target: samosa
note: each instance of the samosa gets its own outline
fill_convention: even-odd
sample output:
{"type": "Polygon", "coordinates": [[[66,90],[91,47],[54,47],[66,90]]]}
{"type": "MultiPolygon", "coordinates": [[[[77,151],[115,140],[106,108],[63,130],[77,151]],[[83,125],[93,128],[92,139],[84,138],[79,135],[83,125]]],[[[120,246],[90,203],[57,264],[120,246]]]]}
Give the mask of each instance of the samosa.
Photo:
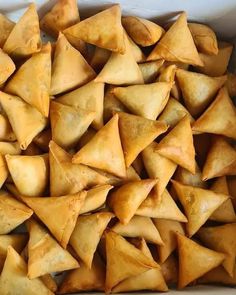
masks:
{"type": "Polygon", "coordinates": [[[104,89],[104,83],[97,83],[93,81],[90,82],[80,87],[73,91],[63,95],[58,98],[57,101],[63,104],[77,108],[81,108],[88,111],[95,112],[95,117],[92,123],[92,127],[96,129],[96,130],[100,129],[103,125],[103,111],[104,89]]]}
{"type": "Polygon", "coordinates": [[[72,246],[76,253],[85,264],[89,268],[91,269],[94,255],[102,235],[107,226],[111,219],[114,215],[109,212],[97,212],[99,213],[94,213],[90,215],[79,216],[72,234],[70,238],[70,245],[72,246]]]}
{"type": "Polygon", "coordinates": [[[145,85],[137,85],[125,87],[117,87],[113,89],[113,92],[118,99],[134,114],[148,119],[155,120],[161,112],[162,112],[168,101],[172,84],[165,82],[158,82],[145,85]]]}
{"type": "Polygon", "coordinates": [[[124,16],[122,19],[122,24],[127,32],[131,38],[135,43],[144,47],[149,46],[154,44],[161,38],[164,33],[165,32],[163,28],[155,23],[145,19],[133,16],[124,16]]]}
{"type": "Polygon", "coordinates": [[[0,64],[1,68],[0,75],[0,86],[5,83],[8,78],[12,75],[16,68],[14,63],[12,59],[1,49],[0,50],[0,64]]]}
{"type": "Polygon", "coordinates": [[[223,266],[230,276],[233,277],[234,267],[235,267],[236,249],[236,242],[235,238],[236,232],[236,223],[230,223],[224,225],[213,227],[204,227],[199,230],[198,235],[198,236],[203,243],[208,247],[216,251],[220,252],[225,253],[225,259],[223,263],[223,266]]]}
{"type": "Polygon", "coordinates": [[[185,12],[183,12],[169,29],[164,35],[150,54],[147,59],[148,61],[158,59],[164,59],[168,61],[181,62],[188,64],[202,66],[203,64],[199,56],[196,48],[191,34],[187,24],[187,16],[185,12]]]}
{"type": "Polygon", "coordinates": [[[219,193],[197,187],[190,186],[184,185],[176,181],[172,181],[174,188],[187,216],[188,222],[186,225],[186,229],[189,237],[193,236],[200,228],[209,218],[215,210],[227,200],[229,196],[219,193]]]}
{"type": "Polygon", "coordinates": [[[7,294],[12,295],[14,294],[35,295],[39,294],[40,289],[40,295],[54,295],[44,284],[39,278],[29,279],[27,275],[27,265],[23,258],[16,252],[12,246],[9,246],[7,252],[7,257],[0,278],[0,286],[1,294],[7,294]]]}
{"type": "Polygon", "coordinates": [[[225,258],[225,254],[211,250],[202,246],[190,239],[180,234],[177,234],[178,247],[179,261],[179,273],[178,288],[181,289],[188,285],[190,283],[221,264],[225,258]]]}
{"type": "Polygon", "coordinates": [[[82,40],[88,43],[119,53],[124,54],[126,50],[124,39],[124,32],[123,28],[121,24],[121,12],[120,5],[116,4],[107,9],[96,14],[64,30],[63,33],[70,38],[71,36],[75,39],[82,40]]]}
{"type": "Polygon", "coordinates": [[[0,47],[2,48],[8,37],[15,25],[15,23],[8,18],[7,17],[6,15],[0,13],[0,47]]]}
{"type": "Polygon", "coordinates": [[[33,211],[27,207],[27,206],[22,203],[18,201],[7,192],[2,190],[0,192],[0,234],[6,234],[10,232],[25,221],[26,220],[30,218],[33,213],[33,211]]]}
{"type": "Polygon", "coordinates": [[[164,244],[157,229],[150,218],[141,216],[133,216],[129,223],[125,225],[120,222],[116,223],[111,229],[113,231],[121,235],[121,236],[134,238],[135,237],[142,237],[148,242],[160,245],[164,245],[164,244]]]}
{"type": "Polygon", "coordinates": [[[47,123],[47,119],[35,108],[25,102],[17,96],[10,95],[0,91],[0,101],[3,108],[7,115],[13,130],[20,145],[21,149],[25,150],[32,141],[34,137],[44,129],[47,123]]]}
{"type": "Polygon", "coordinates": [[[61,247],[50,235],[44,228],[32,219],[27,223],[28,232],[29,230],[30,238],[28,244],[28,253],[29,257],[28,264],[28,278],[32,279],[36,278],[48,273],[62,271],[72,269],[79,267],[79,264],[75,258],[66,250],[61,247]]]}
{"type": "Polygon", "coordinates": [[[33,56],[29,59],[20,67],[6,86],[4,90],[8,93],[11,93],[22,98],[22,99],[34,107],[45,116],[48,117],[49,113],[49,104],[50,100],[49,95],[51,80],[51,47],[50,42],[42,47],[41,51],[32,55],[33,56]]]}
{"type": "Polygon", "coordinates": [[[201,52],[210,55],[214,55],[218,54],[218,44],[216,35],[214,31],[208,26],[203,24],[195,23],[188,23],[188,28],[189,28],[193,38],[195,44],[199,52],[201,52]]]}
{"type": "Polygon", "coordinates": [[[87,165],[91,167],[97,168],[109,173],[113,174],[119,177],[125,177],[126,173],[124,157],[119,134],[118,123],[119,118],[117,113],[105,126],[98,131],[92,139],[73,156],[72,162],[74,163],[87,165]]]}
{"type": "Polygon", "coordinates": [[[144,118],[139,116],[133,115],[127,113],[119,112],[119,127],[122,145],[125,159],[126,167],[129,167],[133,162],[141,151],[145,149],[153,140],[161,134],[165,132],[168,128],[166,124],[161,122],[144,118]]]}
{"type": "Polygon", "coordinates": [[[181,89],[185,105],[192,116],[198,116],[202,114],[202,113],[209,105],[215,97],[219,89],[223,86],[227,79],[227,76],[214,77],[210,77],[206,75],[178,69],[176,73],[177,78],[181,89]]]}
{"type": "Polygon", "coordinates": [[[37,15],[36,5],[33,3],[29,5],[29,6],[25,13],[21,17],[12,29],[5,43],[4,42],[3,50],[13,58],[23,58],[28,57],[32,54],[39,51],[41,47],[41,43],[39,23],[38,14],[37,15]]]}
{"type": "Polygon", "coordinates": [[[34,212],[38,217],[47,227],[63,248],[66,248],[73,231],[75,227],[78,216],[80,212],[81,207],[83,206],[84,200],[86,196],[86,192],[83,191],[75,194],[57,197],[42,197],[36,198],[26,197],[22,199],[34,212]],[[54,215],[50,218],[52,211],[54,215]]]}
{"type": "Polygon", "coordinates": [[[52,71],[51,86],[50,95],[56,95],[68,91],[87,83],[93,79],[96,75],[94,71],[87,62],[78,50],[75,49],[68,41],[64,35],[60,33],[57,40],[52,67],[52,71]]]}
{"type": "Polygon", "coordinates": [[[157,152],[161,155],[169,159],[192,173],[195,173],[195,151],[193,143],[193,137],[189,119],[188,116],[185,116],[160,142],[157,147],[157,152]]]}
{"type": "Polygon", "coordinates": [[[162,66],[164,62],[164,59],[155,61],[147,62],[146,62],[139,64],[139,68],[141,71],[143,78],[145,84],[154,82],[156,79],[162,66]]]}

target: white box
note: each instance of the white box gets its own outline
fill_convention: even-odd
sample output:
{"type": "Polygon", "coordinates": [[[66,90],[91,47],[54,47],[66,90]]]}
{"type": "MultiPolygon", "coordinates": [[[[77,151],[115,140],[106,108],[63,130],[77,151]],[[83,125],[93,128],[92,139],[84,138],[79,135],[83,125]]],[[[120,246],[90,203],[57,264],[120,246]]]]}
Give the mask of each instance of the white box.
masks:
{"type": "MultiPolygon", "coordinates": [[[[236,0],[116,0],[118,1],[110,0],[105,1],[101,0],[79,0],[79,7],[81,16],[89,16],[104,8],[105,8],[113,3],[120,3],[123,15],[134,15],[150,19],[162,23],[172,18],[182,11],[186,11],[188,15],[188,20],[200,22],[210,25],[215,31],[218,37],[224,40],[228,40],[236,44],[236,0]]],[[[56,0],[36,0],[32,1],[28,0],[0,0],[0,12],[6,14],[11,19],[15,21],[21,16],[29,4],[33,2],[37,4],[39,15],[41,16],[51,7],[55,4],[56,0]]],[[[236,289],[217,286],[194,286],[181,291],[173,290],[165,294],[174,295],[183,295],[187,294],[192,295],[236,295],[236,289]]],[[[234,48],[234,53],[231,62],[231,71],[236,72],[236,51],[234,48]]],[[[136,292],[135,294],[154,294],[154,292],[136,292]]],[[[88,294],[99,294],[94,292],[88,294]]],[[[121,293],[125,295],[129,293],[121,293]]]]}

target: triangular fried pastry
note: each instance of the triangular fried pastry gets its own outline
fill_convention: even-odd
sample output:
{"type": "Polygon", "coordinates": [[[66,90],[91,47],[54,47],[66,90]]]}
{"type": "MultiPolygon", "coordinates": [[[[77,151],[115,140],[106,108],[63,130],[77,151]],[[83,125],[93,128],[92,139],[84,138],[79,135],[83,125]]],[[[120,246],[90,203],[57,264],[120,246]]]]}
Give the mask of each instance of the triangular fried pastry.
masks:
{"type": "Polygon", "coordinates": [[[95,112],[88,111],[80,108],[76,108],[72,106],[63,105],[63,104],[52,101],[50,107],[50,116],[52,135],[52,140],[64,148],[71,148],[75,146],[78,142],[81,137],[87,130],[89,126],[93,121],[95,116],[95,112]]]}
{"type": "Polygon", "coordinates": [[[75,227],[76,222],[81,208],[83,204],[84,200],[86,196],[86,192],[82,192],[84,191],[75,194],[57,197],[40,197],[36,198],[26,197],[22,199],[34,212],[39,218],[47,227],[63,248],[66,248],[72,233],[75,227]],[[52,218],[50,218],[51,211],[53,214],[52,218]]]}
{"type": "Polygon", "coordinates": [[[48,154],[43,155],[30,156],[16,155],[6,155],[5,157],[10,174],[20,194],[27,196],[35,197],[43,195],[47,185],[48,181],[49,172],[48,161],[48,154]]]}
{"type": "Polygon", "coordinates": [[[64,34],[69,37],[71,36],[76,39],[82,40],[88,43],[119,53],[124,54],[126,50],[124,40],[124,32],[123,28],[121,24],[121,11],[120,6],[121,5],[117,4],[86,19],[64,30],[64,34]]]}
{"type": "Polygon", "coordinates": [[[51,79],[51,47],[50,42],[41,48],[43,49],[38,53],[36,53],[21,66],[6,86],[4,90],[8,93],[11,93],[20,97],[39,111],[45,116],[47,117],[49,113],[49,102],[50,100],[49,95],[51,79]],[[31,78],[34,77],[34,79],[31,78]]]}
{"type": "Polygon", "coordinates": [[[163,241],[163,245],[158,245],[157,248],[160,261],[161,264],[165,262],[171,254],[177,247],[177,244],[176,233],[180,233],[180,234],[184,235],[184,229],[181,223],[180,222],[171,220],[155,218],[153,221],[160,234],[163,241]]]}
{"type": "Polygon", "coordinates": [[[122,18],[122,24],[127,32],[128,34],[135,43],[144,47],[149,46],[154,44],[160,39],[164,32],[164,29],[155,23],[145,19],[134,16],[126,16],[122,18]]]}
{"type": "Polygon", "coordinates": [[[220,266],[216,268],[215,268],[204,275],[198,279],[198,283],[201,284],[217,284],[229,286],[236,286],[236,265],[235,263],[234,270],[234,274],[232,278],[228,273],[227,273],[223,267],[224,266],[220,266]]]}
{"type": "Polygon", "coordinates": [[[185,107],[179,102],[174,98],[170,97],[166,106],[164,110],[158,118],[158,120],[163,122],[165,123],[171,128],[175,127],[180,120],[186,116],[188,116],[189,119],[192,124],[194,121],[193,117],[191,115],[185,107]]]}
{"type": "Polygon", "coordinates": [[[117,85],[126,85],[139,84],[143,84],[143,79],[142,74],[136,61],[130,44],[127,38],[125,38],[126,50],[124,54],[121,54],[113,52],[105,65],[101,71],[95,79],[95,82],[103,82],[108,84],[117,85]]]}
{"type": "Polygon", "coordinates": [[[79,212],[81,214],[87,213],[95,210],[101,207],[106,201],[107,196],[109,192],[113,187],[110,185],[100,185],[102,186],[97,186],[87,191],[87,194],[83,204],[79,212]]]}
{"type": "Polygon", "coordinates": [[[176,171],[175,175],[174,176],[174,180],[175,180],[185,185],[186,185],[203,188],[207,188],[207,184],[206,182],[202,180],[202,173],[196,161],[195,164],[195,168],[196,166],[195,173],[196,174],[193,174],[187,170],[179,166],[176,171]]]}
{"type": "Polygon", "coordinates": [[[5,116],[2,114],[0,114],[0,124],[1,128],[0,133],[0,141],[3,141],[12,142],[16,141],[16,137],[12,129],[9,121],[6,116],[5,116]]]}
{"type": "Polygon", "coordinates": [[[236,223],[230,223],[224,225],[213,227],[201,228],[198,233],[198,236],[203,243],[208,247],[216,251],[220,252],[225,253],[226,256],[224,262],[223,261],[223,266],[232,278],[235,265],[236,251],[236,242],[235,238],[236,234],[236,223]]]}
{"type": "Polygon", "coordinates": [[[9,246],[12,246],[17,252],[21,252],[25,246],[27,242],[28,236],[25,234],[12,234],[8,235],[0,235],[0,271],[1,273],[7,254],[7,250],[9,246]]]}
{"type": "Polygon", "coordinates": [[[93,127],[98,130],[99,129],[103,126],[103,111],[104,89],[104,83],[97,83],[93,81],[90,82],[80,87],[73,91],[68,93],[61,96],[56,100],[59,102],[66,105],[72,106],[77,108],[81,108],[85,110],[95,112],[95,117],[92,123],[92,127],[93,127]]]}
{"type": "Polygon", "coordinates": [[[33,213],[33,211],[27,207],[27,206],[18,201],[8,193],[2,190],[0,192],[0,209],[1,207],[0,214],[0,234],[6,234],[10,232],[25,221],[26,220],[30,218],[33,213]]]}
{"type": "Polygon", "coordinates": [[[227,79],[227,76],[214,77],[210,77],[203,74],[178,69],[176,74],[180,88],[183,96],[184,102],[188,110],[192,116],[199,116],[209,105],[212,101],[220,88],[223,86],[227,79]]]}
{"type": "Polygon", "coordinates": [[[120,222],[116,223],[112,228],[112,232],[113,231],[121,235],[121,236],[134,238],[135,237],[142,237],[148,242],[160,245],[163,245],[163,242],[158,231],[150,218],[141,216],[133,216],[129,223],[125,225],[120,222]]]}
{"type": "Polygon", "coordinates": [[[197,67],[197,70],[202,73],[213,77],[216,77],[224,75],[226,73],[229,62],[232,52],[233,49],[233,45],[229,43],[225,42],[218,42],[218,45],[219,49],[218,54],[214,55],[210,55],[201,53],[199,55],[203,63],[203,66],[197,67]]]}
{"type": "Polygon", "coordinates": [[[136,62],[139,63],[144,62],[146,61],[146,57],[142,51],[142,49],[127,35],[125,31],[125,34],[128,39],[130,47],[136,62]]]}
{"type": "Polygon", "coordinates": [[[10,122],[12,128],[20,145],[21,149],[25,150],[32,141],[34,137],[44,129],[46,125],[47,120],[38,110],[26,103],[21,99],[19,97],[10,95],[0,91],[0,99],[1,105],[6,113],[10,122]]]}
{"type": "Polygon", "coordinates": [[[105,284],[105,267],[98,253],[95,253],[91,268],[87,267],[83,262],[80,262],[80,267],[76,269],[69,271],[65,277],[59,289],[58,294],[65,294],[78,292],[91,291],[103,291],[105,284]]]}
{"type": "Polygon", "coordinates": [[[99,173],[88,167],[84,165],[75,164],[71,163],[72,159],[72,156],[59,147],[55,142],[51,141],[49,145],[50,153],[49,151],[50,171],[50,192],[52,196],[59,196],[76,193],[86,188],[107,183],[107,178],[99,173]]]}
{"type": "Polygon", "coordinates": [[[41,225],[37,224],[32,218],[31,220],[27,222],[27,226],[30,236],[28,244],[28,253],[29,257],[28,264],[28,278],[33,279],[48,273],[54,272],[58,272],[67,270],[79,267],[79,263],[75,260],[71,254],[60,246],[41,225]]]}
{"type": "Polygon", "coordinates": [[[35,137],[33,141],[38,147],[39,145],[39,148],[45,152],[48,152],[49,150],[49,142],[50,142],[52,138],[51,129],[48,129],[44,130],[35,137]]]}
{"type": "Polygon", "coordinates": [[[80,20],[78,8],[76,0],[59,0],[51,9],[51,10],[44,15],[41,19],[40,22],[40,28],[45,32],[54,37],[57,37],[60,31],[62,31],[67,28],[75,24],[80,20]]]}
{"type": "MultiPolygon", "coordinates": [[[[116,286],[112,289],[112,293],[128,292],[135,291],[145,290],[160,291],[165,292],[163,291],[168,291],[168,288],[164,279],[162,272],[159,268],[154,268],[146,271],[136,276],[133,276],[122,281],[116,286]]],[[[136,246],[137,248],[141,250],[143,254],[152,259],[153,259],[152,255],[144,239],[142,239],[140,243],[140,245],[136,246]]]]}
{"type": "Polygon", "coordinates": [[[155,81],[164,62],[164,59],[159,60],[155,61],[154,61],[142,63],[138,65],[141,71],[145,85],[147,83],[151,83],[155,81]]]}
{"type": "Polygon", "coordinates": [[[178,280],[178,267],[177,260],[174,254],[171,254],[164,263],[161,264],[161,270],[166,283],[169,285],[177,284],[178,280]]]}
{"type": "Polygon", "coordinates": [[[231,175],[229,174],[234,171],[234,168],[236,164],[236,151],[230,144],[227,140],[222,137],[218,136],[220,137],[215,137],[212,143],[212,145],[209,151],[208,152],[206,160],[203,169],[203,174],[202,178],[203,180],[207,180],[213,178],[227,175],[231,175]]]}
{"type": "Polygon", "coordinates": [[[8,37],[15,25],[15,23],[6,17],[4,14],[0,13],[0,47],[2,48],[4,44],[8,37]]]}
{"type": "Polygon", "coordinates": [[[113,89],[113,91],[116,97],[134,114],[148,119],[155,120],[158,116],[163,110],[168,101],[171,88],[172,84],[164,82],[158,82],[145,85],[136,85],[125,87],[117,87],[113,89]]]}
{"type": "Polygon", "coordinates": [[[79,163],[103,170],[106,172],[113,174],[119,177],[126,177],[126,172],[124,158],[120,138],[118,124],[118,115],[116,114],[107,124],[98,131],[92,139],[73,156],[72,163],[79,163]]]}
{"type": "Polygon", "coordinates": [[[172,181],[174,188],[187,216],[188,222],[186,225],[186,229],[189,237],[195,234],[200,228],[208,219],[216,209],[226,201],[229,197],[226,195],[218,193],[208,190],[197,187],[189,186],[180,184],[176,181],[172,181]]]}
{"type": "Polygon", "coordinates": [[[101,70],[104,66],[108,60],[111,54],[111,51],[108,50],[100,47],[96,47],[94,51],[93,55],[90,61],[90,64],[95,71],[97,72],[101,71],[101,70]]]}
{"type": "Polygon", "coordinates": [[[11,295],[15,294],[34,295],[39,294],[40,289],[40,295],[54,295],[44,284],[38,277],[32,280],[27,277],[27,265],[22,257],[14,250],[12,246],[9,246],[7,252],[7,257],[0,278],[0,286],[1,294],[7,294],[11,295]]]}
{"type": "Polygon", "coordinates": [[[154,141],[156,137],[163,133],[167,130],[167,125],[161,122],[144,118],[139,116],[133,115],[127,113],[119,112],[119,127],[122,145],[125,159],[126,167],[129,167],[136,158],[140,152],[146,148],[150,143],[154,141]]]}
{"type": "Polygon", "coordinates": [[[91,268],[94,255],[102,235],[107,226],[111,219],[114,215],[109,212],[100,212],[89,215],[79,216],[73,232],[70,238],[70,245],[72,246],[76,253],[85,264],[89,268],[91,268]]]}
{"type": "Polygon", "coordinates": [[[189,28],[196,46],[200,53],[201,52],[210,55],[214,55],[218,54],[218,47],[217,38],[215,32],[208,26],[203,24],[195,23],[188,23],[188,28],[189,28]]]}
{"type": "MultiPolygon", "coordinates": [[[[209,219],[211,220],[215,220],[215,221],[228,223],[236,221],[236,216],[233,205],[231,199],[227,199],[218,209],[216,209],[210,217],[209,219]]],[[[211,190],[216,191],[214,192],[222,193],[226,195],[229,195],[229,191],[226,178],[224,175],[223,177],[221,177],[217,178],[211,187],[211,190]]]]}
{"type": "Polygon", "coordinates": [[[195,151],[193,143],[193,138],[190,123],[188,116],[185,116],[161,141],[158,145],[156,150],[160,153],[159,154],[169,159],[192,173],[195,173],[195,151]]]}
{"type": "Polygon", "coordinates": [[[222,253],[211,250],[202,246],[198,244],[192,240],[180,234],[177,234],[178,247],[179,261],[179,273],[178,288],[181,289],[188,285],[190,283],[203,275],[212,269],[218,266],[222,263],[226,256],[222,253]]]}
{"type": "Polygon", "coordinates": [[[113,90],[115,86],[109,85],[105,93],[104,100],[104,121],[107,122],[111,119],[114,114],[114,113],[121,112],[128,112],[127,108],[123,105],[119,99],[117,99],[113,92],[113,90]]]}
{"type": "Polygon", "coordinates": [[[148,196],[142,203],[139,207],[136,212],[137,215],[150,217],[153,218],[160,218],[173,220],[181,222],[187,222],[186,218],[175,203],[174,201],[167,190],[165,189],[163,193],[160,198],[157,195],[156,191],[152,190],[150,194],[148,196]]]}
{"type": "Polygon", "coordinates": [[[187,16],[185,12],[183,12],[170,28],[164,35],[163,37],[150,54],[146,60],[153,60],[162,58],[168,61],[181,62],[193,65],[197,65],[199,66],[203,65],[203,64],[199,56],[192,37],[187,24],[187,16]]]}
{"type": "Polygon", "coordinates": [[[227,75],[227,77],[226,86],[230,97],[232,97],[236,96],[236,75],[232,73],[228,72],[227,75]]]}
{"type": "Polygon", "coordinates": [[[151,179],[143,179],[145,180],[134,181],[123,185],[110,195],[108,202],[109,207],[111,207],[114,212],[116,216],[121,222],[123,224],[128,224],[133,216],[134,216],[138,208],[141,204],[146,198],[154,186],[157,182],[157,180],[151,179]]]}
{"type": "Polygon", "coordinates": [[[15,65],[11,58],[5,53],[4,53],[2,49],[0,49],[0,64],[1,68],[0,75],[0,86],[10,77],[15,70],[15,65]]]}
{"type": "Polygon", "coordinates": [[[52,74],[50,95],[56,95],[73,89],[87,83],[95,77],[95,72],[89,65],[80,52],[73,47],[62,33],[60,33],[57,41],[54,56],[52,67],[52,74]]]}
{"type": "Polygon", "coordinates": [[[142,151],[142,156],[145,168],[150,178],[155,178],[159,179],[158,184],[156,187],[158,197],[162,197],[161,196],[169,181],[173,175],[177,167],[177,164],[176,164],[167,158],[164,157],[159,154],[156,150],[158,144],[154,141],[142,151]]]}
{"type": "Polygon", "coordinates": [[[119,235],[111,231],[106,234],[106,255],[107,261],[105,290],[108,292],[119,283],[124,280],[132,276],[136,276],[152,268],[159,268],[158,264],[152,259],[143,254],[142,252],[119,235]]]}
{"type": "Polygon", "coordinates": [[[38,16],[36,8],[36,5],[33,3],[29,5],[29,6],[25,13],[21,17],[15,25],[11,31],[5,43],[4,44],[3,49],[6,53],[15,58],[22,58],[27,57],[36,52],[40,50],[41,45],[40,32],[38,16]]]}

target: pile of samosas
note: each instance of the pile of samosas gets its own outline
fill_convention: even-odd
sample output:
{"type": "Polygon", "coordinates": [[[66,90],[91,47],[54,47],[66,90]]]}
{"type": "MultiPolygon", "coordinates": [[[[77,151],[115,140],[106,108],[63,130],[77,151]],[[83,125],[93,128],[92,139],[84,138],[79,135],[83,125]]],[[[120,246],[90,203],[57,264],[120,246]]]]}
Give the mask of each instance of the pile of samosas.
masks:
{"type": "Polygon", "coordinates": [[[234,144],[236,137],[236,111],[231,97],[236,96],[236,76],[227,70],[233,47],[230,43],[218,41],[212,29],[205,25],[187,22],[186,13],[181,13],[174,22],[162,27],[151,21],[133,16],[121,16],[121,6],[115,5],[81,21],[76,0],[60,0],[39,20],[35,5],[31,4],[16,24],[0,14],[0,110],[0,295],[68,294],[84,291],[127,292],[143,290],[166,291],[173,286],[180,288],[197,284],[211,284],[236,285],[236,150],[234,144]],[[39,28],[57,40],[53,42],[42,43],[39,28]]]}

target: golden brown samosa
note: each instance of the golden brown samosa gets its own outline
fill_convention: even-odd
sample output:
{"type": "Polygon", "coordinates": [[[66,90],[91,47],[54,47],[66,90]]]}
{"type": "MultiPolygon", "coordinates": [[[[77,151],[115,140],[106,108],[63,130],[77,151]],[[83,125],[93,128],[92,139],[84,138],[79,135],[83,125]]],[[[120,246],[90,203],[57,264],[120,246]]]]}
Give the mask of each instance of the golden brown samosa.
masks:
{"type": "Polygon", "coordinates": [[[23,58],[28,57],[32,54],[40,50],[41,46],[40,32],[38,14],[37,15],[36,5],[33,3],[29,5],[29,6],[25,13],[21,17],[12,29],[5,43],[4,42],[3,50],[12,57],[17,58],[23,58]]]}
{"type": "Polygon", "coordinates": [[[50,42],[42,47],[41,51],[32,55],[33,56],[29,59],[20,67],[6,86],[4,90],[8,93],[11,93],[20,97],[39,111],[45,116],[48,117],[49,111],[49,106],[50,100],[49,95],[51,80],[51,47],[50,42]]]}
{"type": "Polygon", "coordinates": [[[202,246],[190,239],[180,234],[177,234],[178,247],[179,261],[179,273],[178,288],[181,289],[183,288],[193,281],[221,264],[225,258],[225,254],[211,250],[202,246]]]}
{"type": "Polygon", "coordinates": [[[193,236],[200,228],[209,218],[215,210],[227,200],[229,196],[204,189],[197,187],[190,186],[184,185],[176,181],[172,181],[174,188],[181,203],[183,207],[188,220],[186,227],[187,233],[189,237],[193,236]]]}
{"type": "Polygon", "coordinates": [[[67,28],[75,24],[80,21],[79,13],[78,8],[77,1],[75,0],[60,0],[41,18],[40,23],[40,28],[45,32],[54,37],[57,37],[60,31],[62,31],[67,28]]]}
{"type": "Polygon", "coordinates": [[[94,71],[87,62],[78,50],[75,49],[68,41],[64,35],[60,33],[57,40],[52,67],[52,71],[51,86],[50,95],[56,95],[73,89],[87,83],[93,79],[96,75],[94,71]]]}
{"type": "Polygon", "coordinates": [[[107,226],[111,219],[114,215],[109,212],[100,212],[94,213],[89,215],[79,216],[72,234],[70,238],[70,245],[72,246],[76,253],[85,264],[89,268],[91,269],[94,255],[102,235],[107,226]]]}
{"type": "Polygon", "coordinates": [[[8,18],[7,17],[6,15],[0,13],[0,47],[2,48],[8,37],[15,25],[15,23],[8,18]]]}
{"type": "Polygon", "coordinates": [[[25,221],[26,220],[30,218],[33,213],[33,211],[27,207],[27,206],[22,203],[18,201],[7,192],[2,190],[0,192],[0,209],[1,207],[0,214],[0,234],[6,234],[10,232],[25,221]]]}
{"type": "Polygon", "coordinates": [[[165,132],[168,128],[166,124],[161,122],[144,118],[139,116],[128,114],[129,113],[119,112],[119,127],[122,145],[125,159],[126,167],[129,167],[133,162],[141,151],[145,149],[152,141],[161,134],[165,132]]]}
{"type": "Polygon", "coordinates": [[[147,59],[148,61],[162,58],[168,61],[181,62],[188,64],[202,66],[203,64],[199,56],[196,48],[191,34],[187,24],[187,16],[185,12],[183,12],[176,21],[164,35],[163,37],[150,54],[147,59]]]}
{"type": "Polygon", "coordinates": [[[1,69],[0,74],[0,86],[5,83],[8,78],[12,75],[16,68],[14,63],[12,59],[1,49],[0,50],[0,65],[1,69]]]}
{"type": "Polygon", "coordinates": [[[103,111],[104,89],[104,83],[97,83],[93,81],[90,82],[80,87],[73,91],[63,95],[58,98],[57,101],[61,103],[66,105],[84,109],[88,111],[95,112],[95,117],[92,123],[92,127],[96,129],[96,130],[100,129],[103,125],[103,111]]]}
{"type": "Polygon", "coordinates": [[[119,118],[116,113],[109,122],[96,133],[94,137],[73,156],[72,162],[74,163],[87,165],[96,168],[103,170],[106,172],[113,174],[119,177],[126,177],[126,172],[123,152],[121,144],[118,126],[118,122],[119,118]]]}
{"type": "Polygon", "coordinates": [[[236,242],[235,238],[236,232],[236,223],[230,223],[224,225],[213,227],[204,227],[199,230],[198,235],[200,239],[204,244],[205,245],[211,249],[224,253],[225,253],[225,259],[223,263],[223,266],[230,276],[233,277],[234,268],[235,264],[236,252],[236,242]]]}
{"type": "Polygon", "coordinates": [[[16,295],[14,294],[35,295],[39,294],[40,289],[40,295],[54,295],[44,284],[39,278],[29,279],[27,275],[27,265],[22,257],[16,252],[12,246],[9,246],[7,252],[7,257],[0,278],[0,286],[1,294],[16,295]]]}
{"type": "Polygon", "coordinates": [[[214,55],[218,54],[218,44],[216,35],[214,31],[208,26],[203,24],[195,23],[188,23],[188,28],[189,28],[193,38],[195,44],[199,52],[201,52],[210,55],[214,55]]]}
{"type": "Polygon", "coordinates": [[[189,117],[185,116],[160,142],[157,146],[157,152],[161,155],[169,159],[192,173],[195,173],[195,148],[194,150],[192,131],[191,129],[189,117]]]}
{"type": "Polygon", "coordinates": [[[75,258],[66,250],[61,247],[50,235],[44,228],[32,219],[27,222],[27,226],[30,236],[28,244],[28,254],[29,258],[28,263],[28,278],[33,279],[52,272],[57,272],[72,269],[79,267],[79,264],[75,258]]]}
{"type": "Polygon", "coordinates": [[[63,248],[66,248],[72,233],[75,227],[76,222],[82,206],[83,206],[84,200],[86,196],[86,192],[83,191],[75,194],[57,197],[40,197],[36,198],[26,197],[22,199],[34,212],[38,217],[47,227],[63,248]],[[50,215],[52,211],[54,215],[50,215]]]}
{"type": "Polygon", "coordinates": [[[215,97],[219,89],[223,86],[227,79],[227,76],[215,77],[210,77],[206,75],[178,69],[176,73],[177,78],[181,89],[185,105],[192,116],[199,116],[209,105],[215,97]]]}
{"type": "Polygon", "coordinates": [[[152,45],[156,43],[161,37],[164,33],[165,32],[163,28],[155,23],[146,19],[141,18],[133,16],[124,16],[122,19],[122,24],[124,27],[128,34],[135,43],[144,47],[152,45]]]}
{"type": "Polygon", "coordinates": [[[146,198],[151,190],[157,182],[157,180],[149,179],[145,179],[143,180],[135,181],[125,184],[119,188],[111,194],[108,200],[108,204],[112,209],[116,216],[121,222],[123,224],[128,224],[131,219],[135,214],[138,208],[141,204],[146,198]]]}
{"type": "Polygon", "coordinates": [[[70,38],[71,36],[75,39],[82,40],[88,43],[119,53],[124,54],[126,50],[124,40],[124,32],[123,28],[121,24],[121,12],[120,5],[116,4],[107,9],[100,12],[64,30],[64,34],[70,38]]]}
{"type": "Polygon", "coordinates": [[[35,108],[25,102],[17,96],[10,95],[0,91],[0,101],[3,108],[7,115],[13,130],[20,145],[21,149],[25,150],[32,141],[34,137],[44,129],[47,123],[47,119],[35,108]]]}

